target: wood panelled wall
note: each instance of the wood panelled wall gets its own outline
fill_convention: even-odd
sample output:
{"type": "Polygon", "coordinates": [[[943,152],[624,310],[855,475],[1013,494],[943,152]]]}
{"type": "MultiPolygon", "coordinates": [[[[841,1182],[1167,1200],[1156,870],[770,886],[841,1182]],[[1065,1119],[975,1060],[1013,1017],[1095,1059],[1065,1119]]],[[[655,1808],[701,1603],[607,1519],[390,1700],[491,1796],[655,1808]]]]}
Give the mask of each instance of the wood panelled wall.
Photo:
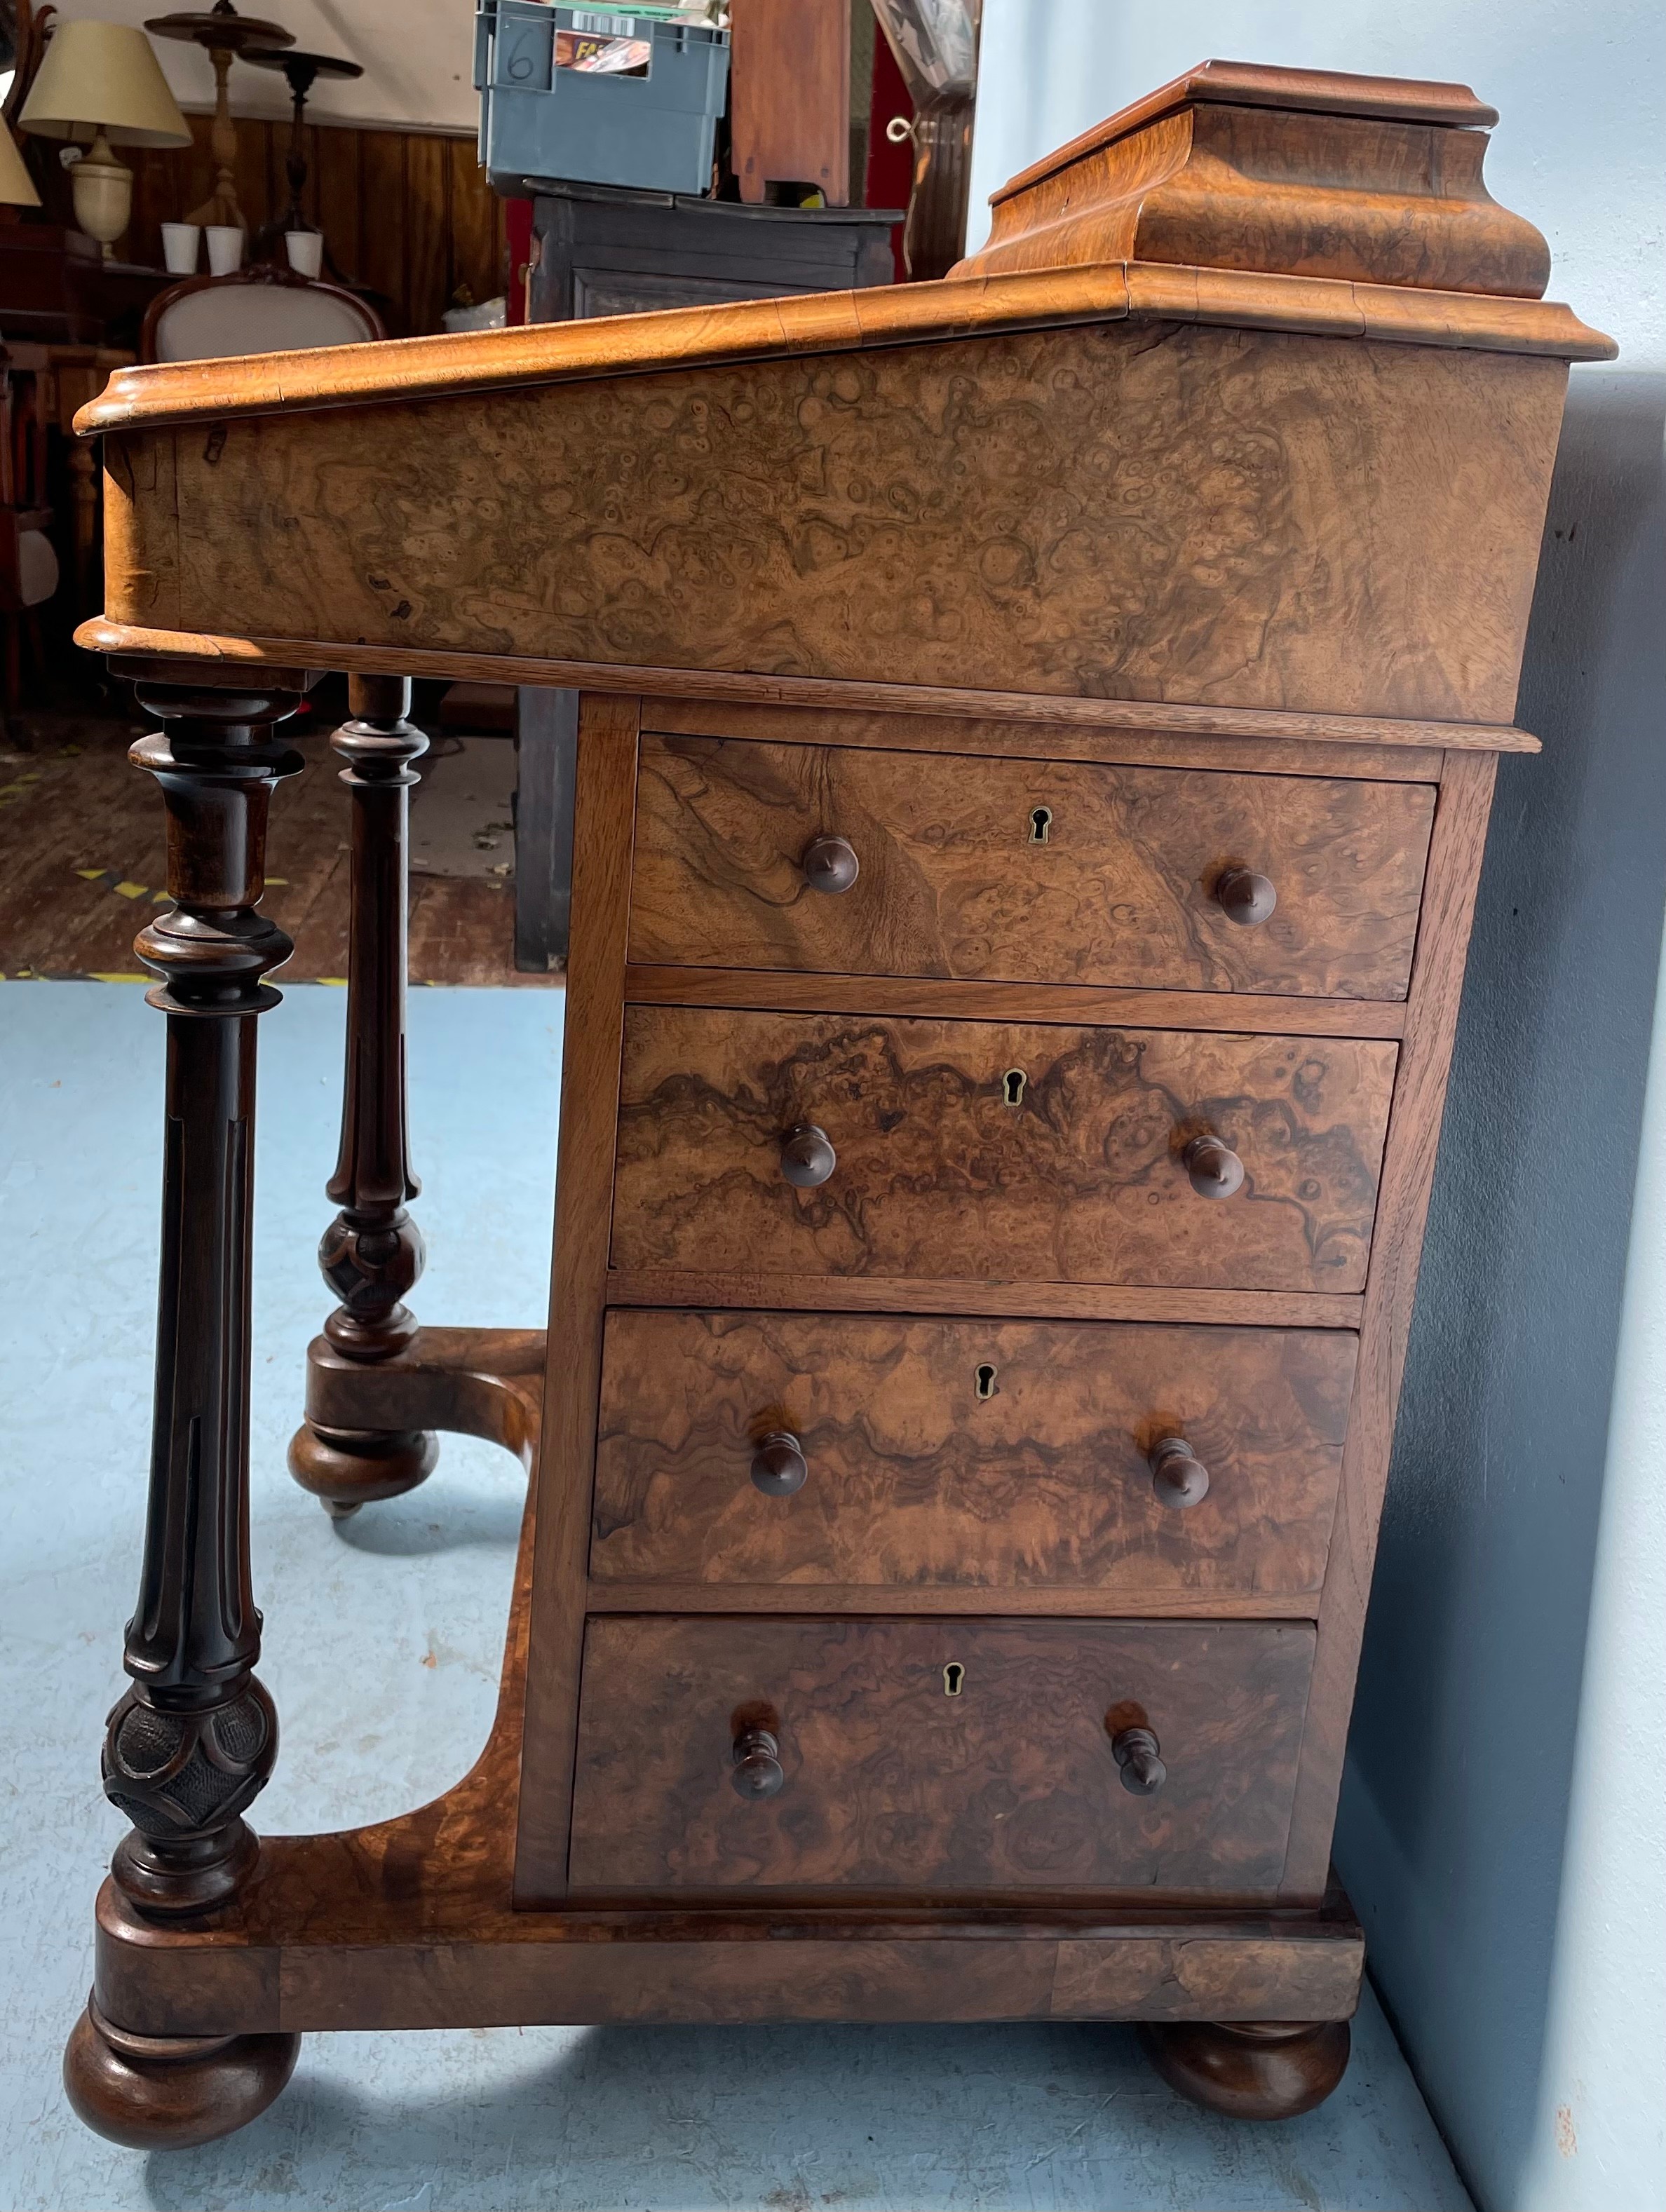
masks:
{"type": "MultiPolygon", "coordinates": [[[[306,131],[308,176],[303,202],[309,218],[324,233],[330,262],[343,280],[372,292],[393,337],[439,331],[442,313],[464,289],[476,304],[505,290],[503,205],[477,165],[475,138],[320,125],[306,131]]],[[[123,155],[135,171],[134,216],[120,252],[134,262],[161,266],[160,225],[205,200],[212,185],[209,117],[191,116],[193,147],[174,150],[125,149],[123,155]]],[[[252,231],[283,210],[289,198],[284,164],[291,129],[287,121],[242,118],[238,123],[237,193],[252,231]]]]}

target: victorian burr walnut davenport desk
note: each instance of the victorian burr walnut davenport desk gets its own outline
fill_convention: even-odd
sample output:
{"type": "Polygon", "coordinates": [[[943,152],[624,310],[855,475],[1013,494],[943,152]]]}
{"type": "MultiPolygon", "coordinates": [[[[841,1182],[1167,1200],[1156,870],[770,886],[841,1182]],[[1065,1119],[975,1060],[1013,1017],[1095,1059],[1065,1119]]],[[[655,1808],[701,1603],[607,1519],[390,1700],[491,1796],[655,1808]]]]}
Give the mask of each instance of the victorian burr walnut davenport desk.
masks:
{"type": "Polygon", "coordinates": [[[108,611],[81,633],[132,678],[161,729],[134,749],[167,802],[173,899],[137,939],[168,1034],[157,1418],[140,1592],[104,1753],[105,1788],[131,1824],[100,1900],[95,1990],[65,2061],[78,2112],[120,2141],[184,2144],[241,2124],[280,2091],[304,2031],[537,2022],[1139,2021],[1167,2078],[1224,2112],[1274,2118],[1316,2103],[1344,2067],[1363,1947],[1328,1851],[1495,756],[1535,745],[1511,720],[1568,364],[1614,349],[1543,293],[1547,250],[1481,182],[1490,111],[1463,88],[1209,64],[1008,185],[987,248],[942,283],[296,355],[124,370],[80,422],[105,439],[108,611]],[[337,1304],[314,1346],[294,1473],[337,1515],[423,1481],[445,1428],[496,1437],[532,1477],[496,1726],[477,1765],[437,1803],[355,1833],[258,1839],[243,1820],[277,1751],[249,1577],[246,1443],[254,1031],[289,945],[259,911],[270,787],[297,765],[280,727],[320,668],[354,675],[344,757],[355,895],[344,1137],[321,1259],[337,1304]],[[405,1307],[422,1262],[402,1097],[404,810],[423,739],[405,717],[410,674],[577,686],[585,694],[550,1332],[422,1328],[405,1307]]]}

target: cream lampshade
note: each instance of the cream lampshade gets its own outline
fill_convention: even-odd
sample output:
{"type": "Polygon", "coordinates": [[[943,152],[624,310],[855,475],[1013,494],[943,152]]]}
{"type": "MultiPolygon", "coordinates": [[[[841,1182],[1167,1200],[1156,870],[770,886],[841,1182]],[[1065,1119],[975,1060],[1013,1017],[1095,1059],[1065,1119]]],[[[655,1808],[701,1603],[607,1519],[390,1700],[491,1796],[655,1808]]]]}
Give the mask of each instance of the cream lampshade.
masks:
{"type": "Polygon", "coordinates": [[[114,157],[112,144],[179,148],[191,143],[191,134],[170,91],[145,33],[136,27],[79,18],[57,26],[18,120],[23,131],[64,140],[90,137],[93,143],[72,170],[75,214],[81,228],[102,244],[106,258],[126,228],[131,210],[131,172],[114,157]]]}
{"type": "Polygon", "coordinates": [[[0,209],[40,205],[40,198],[15,140],[3,123],[0,123],[0,209]]]}

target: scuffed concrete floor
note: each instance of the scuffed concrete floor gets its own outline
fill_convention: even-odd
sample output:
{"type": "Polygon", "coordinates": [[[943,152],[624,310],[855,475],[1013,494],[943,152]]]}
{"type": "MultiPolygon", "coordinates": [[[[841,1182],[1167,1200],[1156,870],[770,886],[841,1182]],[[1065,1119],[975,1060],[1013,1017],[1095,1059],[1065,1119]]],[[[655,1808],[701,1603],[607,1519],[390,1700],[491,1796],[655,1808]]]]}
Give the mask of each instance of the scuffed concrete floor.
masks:
{"type": "MultiPolygon", "coordinates": [[[[132,986],[32,982],[0,986],[0,1237],[12,1286],[0,1363],[0,1480],[4,1483],[0,1677],[5,1686],[3,1979],[8,2031],[0,2047],[0,2203],[12,2212],[306,2209],[306,2212],[518,2212],[518,2208],[1323,2208],[1323,2212],[1463,2212],[1468,2203],[1378,2009],[1367,2001],[1344,2087],[1315,2115],[1279,2129],[1231,2128],[1177,2100],[1145,2068],[1128,2031],[1070,2027],[498,2031],[310,2038],[286,2096],[242,2135],[194,2152],[148,2157],[102,2144],[73,2120],[58,2081],[61,2044],[89,1983],[92,1899],[120,1826],[97,1788],[100,1721],[120,1684],[119,1637],[133,1598],[149,1418],[162,1024],[132,986]]],[[[329,1212],[320,1186],[333,1163],[344,1002],[339,991],[298,987],[261,1024],[253,1425],[255,1575],[284,1741],[256,1824],[267,1831],[348,1826],[414,1805],[457,1778],[484,1738],[493,1700],[520,1506],[518,1467],[489,1446],[448,1437],[430,1485],[337,1531],[283,1474],[283,1448],[298,1412],[303,1347],[325,1310],[312,1249],[329,1212]]],[[[419,992],[411,1001],[413,1124],[430,1267],[416,1302],[427,1322],[536,1325],[544,1305],[562,1000],[555,992],[419,992]]]]}

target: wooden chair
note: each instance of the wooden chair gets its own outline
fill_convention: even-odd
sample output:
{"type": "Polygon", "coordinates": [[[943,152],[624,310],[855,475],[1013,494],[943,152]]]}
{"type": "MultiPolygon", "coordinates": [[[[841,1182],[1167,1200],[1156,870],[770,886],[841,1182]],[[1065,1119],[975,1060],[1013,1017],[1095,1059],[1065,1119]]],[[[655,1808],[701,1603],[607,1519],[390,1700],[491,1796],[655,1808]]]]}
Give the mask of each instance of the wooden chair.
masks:
{"type": "Polygon", "coordinates": [[[298,275],[287,268],[262,264],[222,276],[194,276],[158,295],[148,309],[141,331],[140,357],[143,362],[216,359],[383,340],[388,333],[374,308],[356,294],[333,283],[298,275]]]}

